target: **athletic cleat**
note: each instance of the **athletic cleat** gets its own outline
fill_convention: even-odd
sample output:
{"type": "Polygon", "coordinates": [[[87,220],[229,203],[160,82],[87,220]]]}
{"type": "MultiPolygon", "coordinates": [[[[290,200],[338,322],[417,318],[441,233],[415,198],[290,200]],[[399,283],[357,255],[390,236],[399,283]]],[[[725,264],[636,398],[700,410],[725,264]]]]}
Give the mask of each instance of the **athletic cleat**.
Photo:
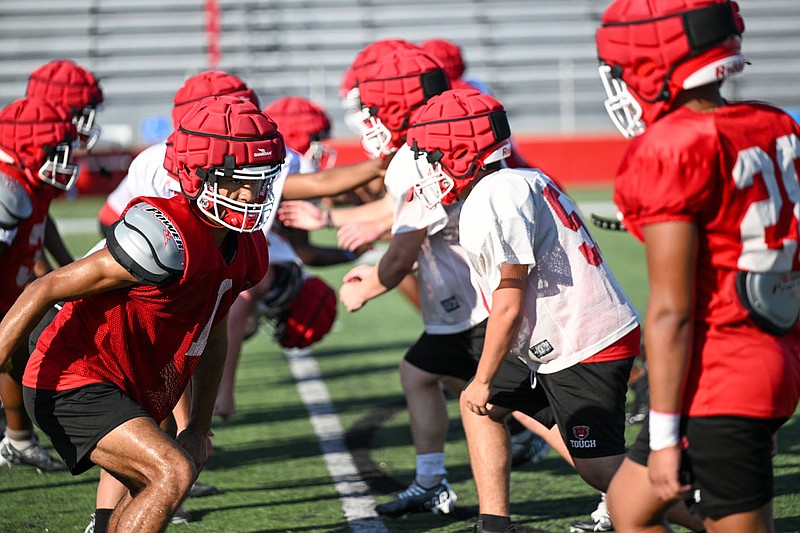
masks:
{"type": "Polygon", "coordinates": [[[596,510],[590,514],[590,520],[576,522],[570,525],[570,533],[595,532],[602,532],[613,531],[614,529],[606,504],[606,496],[602,492],[602,497],[596,510]]]}
{"type": "Polygon", "coordinates": [[[186,510],[182,505],[176,511],[170,520],[170,524],[186,524],[193,521],[193,517],[190,511],[186,510]]]}
{"type": "Polygon", "coordinates": [[[472,531],[474,533],[547,533],[544,530],[533,528],[519,524],[512,523],[502,531],[494,531],[486,529],[482,520],[478,520],[475,525],[472,531]]]}
{"type": "Polygon", "coordinates": [[[550,450],[550,445],[544,440],[527,429],[511,436],[511,463],[512,467],[518,466],[527,462],[537,463],[546,457],[550,450]]]}
{"type": "Polygon", "coordinates": [[[193,484],[188,493],[188,497],[195,498],[205,497],[214,495],[219,494],[220,491],[214,486],[209,484],[197,483],[197,482],[193,484]]]}
{"type": "Polygon", "coordinates": [[[50,472],[67,471],[66,465],[54,458],[42,447],[34,436],[34,444],[21,451],[14,448],[6,437],[0,441],[0,464],[5,464],[10,467],[15,466],[34,466],[39,473],[46,472],[50,472]]]}
{"type": "Polygon", "coordinates": [[[376,511],[381,515],[393,517],[397,517],[413,513],[431,512],[435,514],[451,514],[457,502],[457,496],[444,477],[438,485],[426,490],[415,481],[406,489],[397,495],[394,501],[376,506],[376,511]]]}
{"type": "Polygon", "coordinates": [[[91,513],[90,518],[90,520],[84,531],[84,533],[94,533],[95,529],[95,513],[91,513]]]}

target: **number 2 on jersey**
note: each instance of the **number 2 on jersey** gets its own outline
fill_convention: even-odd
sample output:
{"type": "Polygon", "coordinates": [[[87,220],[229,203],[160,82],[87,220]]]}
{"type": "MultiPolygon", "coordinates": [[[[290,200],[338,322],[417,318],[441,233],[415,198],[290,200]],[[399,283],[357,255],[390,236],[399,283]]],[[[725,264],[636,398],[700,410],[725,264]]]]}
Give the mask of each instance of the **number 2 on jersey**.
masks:
{"type": "Polygon", "coordinates": [[[798,244],[797,240],[788,238],[777,242],[770,242],[768,229],[793,218],[795,228],[800,221],[800,188],[795,163],[798,158],[799,146],[798,138],[794,133],[776,138],[776,153],[775,162],[761,147],[753,147],[739,151],[732,173],[733,180],[737,189],[744,190],[754,185],[756,176],[761,175],[769,198],[752,202],[747,208],[740,225],[742,249],[737,265],[741,270],[758,272],[785,271],[794,270],[793,266],[798,260],[797,256],[798,244]],[[788,203],[784,202],[778,178],[780,178],[788,203]]]}

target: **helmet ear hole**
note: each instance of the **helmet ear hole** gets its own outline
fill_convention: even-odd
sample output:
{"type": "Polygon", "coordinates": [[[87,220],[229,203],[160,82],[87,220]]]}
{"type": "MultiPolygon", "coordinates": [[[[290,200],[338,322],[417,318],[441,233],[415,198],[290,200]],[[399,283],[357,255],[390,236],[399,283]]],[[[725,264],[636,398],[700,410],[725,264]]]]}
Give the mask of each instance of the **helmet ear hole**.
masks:
{"type": "Polygon", "coordinates": [[[451,153],[451,159],[457,160],[461,159],[465,157],[469,154],[469,149],[464,146],[454,147],[451,153]]]}

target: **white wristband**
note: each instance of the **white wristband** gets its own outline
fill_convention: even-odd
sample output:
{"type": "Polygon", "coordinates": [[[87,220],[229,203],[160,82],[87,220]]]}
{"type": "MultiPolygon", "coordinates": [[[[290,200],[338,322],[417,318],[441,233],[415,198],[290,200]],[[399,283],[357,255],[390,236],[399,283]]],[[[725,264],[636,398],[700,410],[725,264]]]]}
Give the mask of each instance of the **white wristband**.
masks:
{"type": "Polygon", "coordinates": [[[651,410],[649,412],[649,445],[651,450],[656,451],[664,449],[675,445],[680,442],[680,431],[679,433],[681,415],[674,413],[662,413],[651,410]]]}

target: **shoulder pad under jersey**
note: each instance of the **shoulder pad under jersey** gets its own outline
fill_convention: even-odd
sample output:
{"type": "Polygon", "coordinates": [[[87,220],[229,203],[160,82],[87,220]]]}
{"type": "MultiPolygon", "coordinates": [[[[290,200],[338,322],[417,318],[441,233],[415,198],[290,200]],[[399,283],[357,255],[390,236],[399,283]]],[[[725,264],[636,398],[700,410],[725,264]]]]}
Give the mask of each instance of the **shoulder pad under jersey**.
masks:
{"type": "Polygon", "coordinates": [[[156,285],[163,285],[173,282],[182,275],[185,265],[185,251],[181,236],[169,218],[157,208],[143,202],[131,206],[123,217],[110,227],[107,239],[107,247],[112,256],[133,275],[145,283],[156,285]]]}
{"type": "Polygon", "coordinates": [[[23,185],[4,173],[0,172],[0,229],[11,229],[16,227],[20,221],[28,219],[32,215],[33,209],[32,200],[23,185]]]}

